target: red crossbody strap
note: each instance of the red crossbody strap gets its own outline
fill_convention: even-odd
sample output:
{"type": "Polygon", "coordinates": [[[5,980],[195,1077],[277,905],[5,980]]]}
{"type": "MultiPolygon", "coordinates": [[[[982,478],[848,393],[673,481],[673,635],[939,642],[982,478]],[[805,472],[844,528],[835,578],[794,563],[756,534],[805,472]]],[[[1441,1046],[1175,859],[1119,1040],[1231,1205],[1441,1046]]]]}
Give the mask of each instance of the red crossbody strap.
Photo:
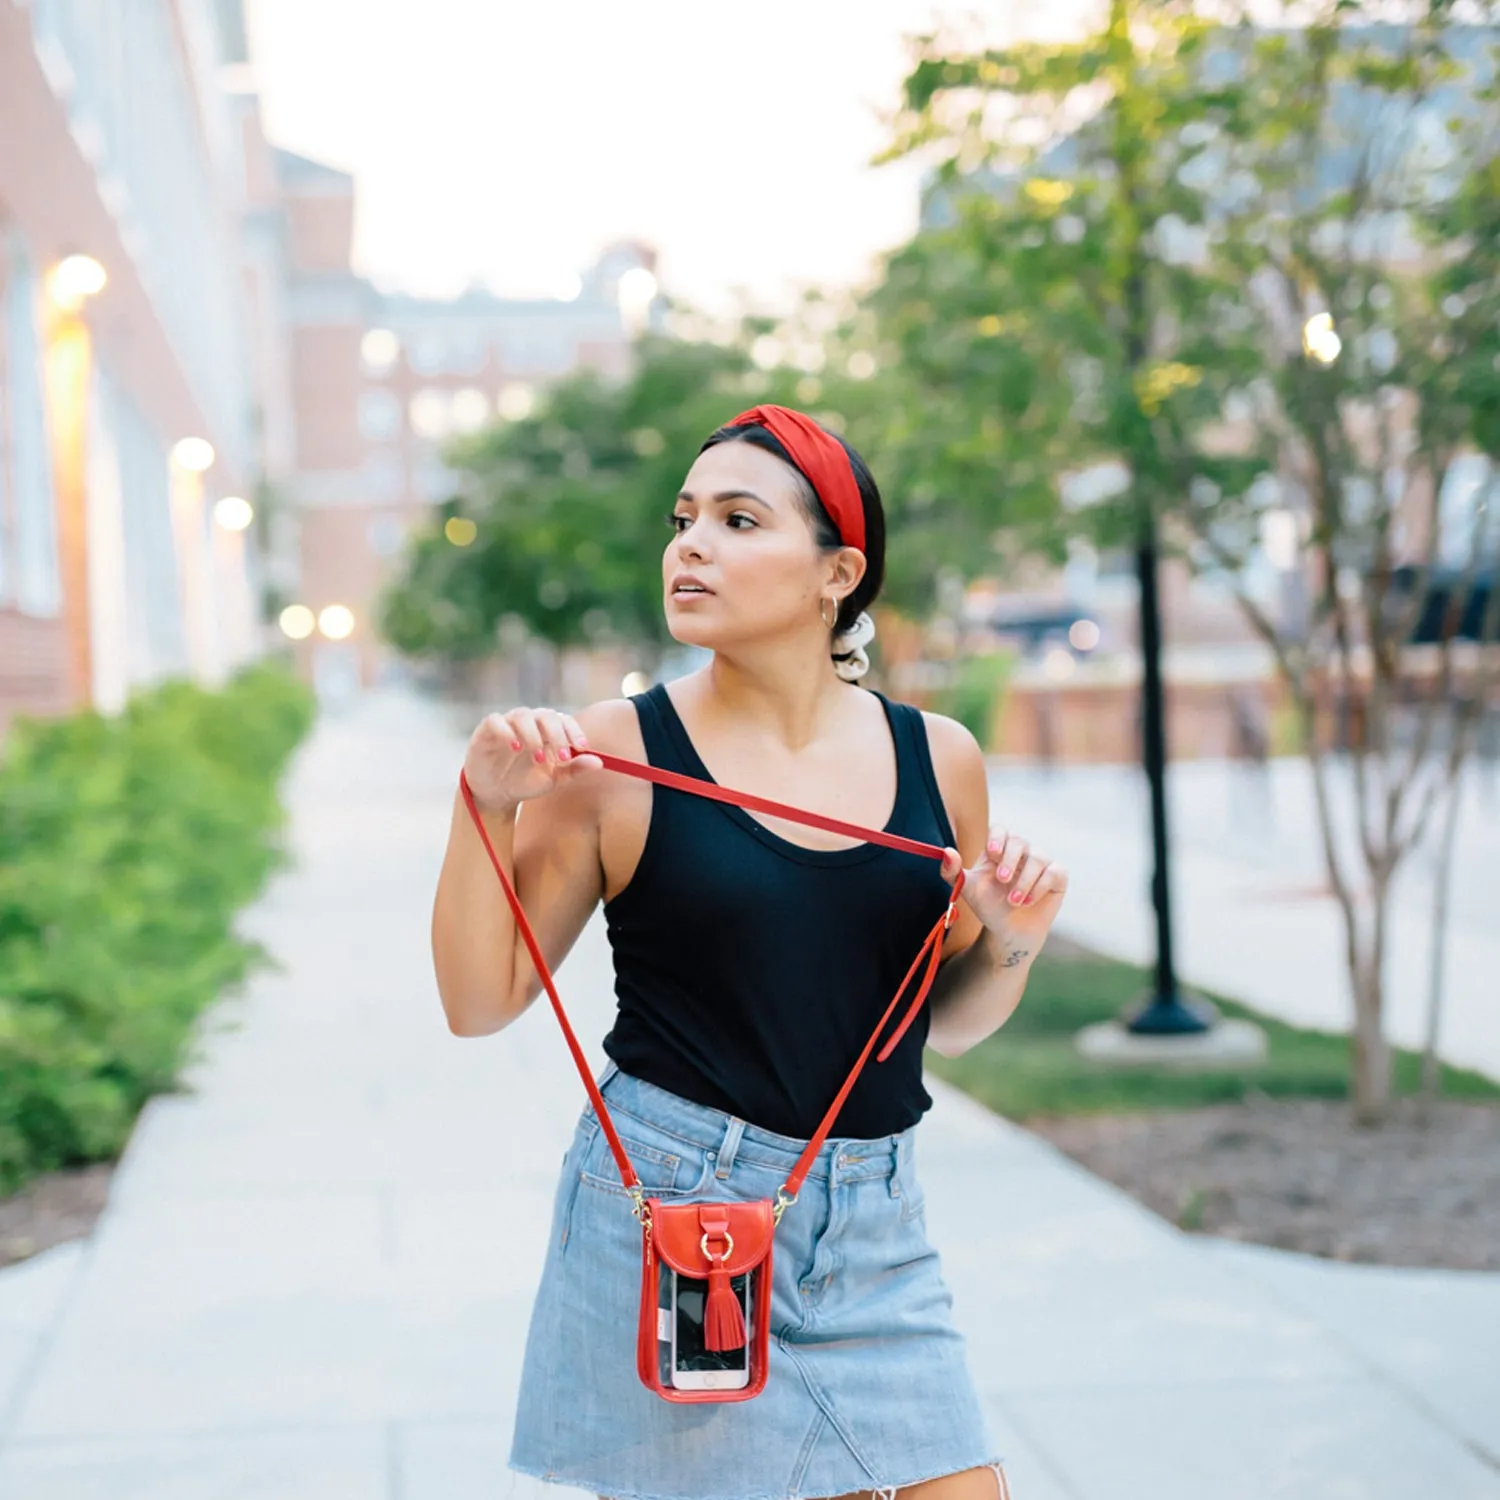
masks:
{"type": "Polygon", "coordinates": [[[534,966],[541,979],[576,1065],[620,1170],[623,1184],[627,1189],[639,1187],[639,1183],[618,1135],[580,1044],[573,1030],[555,986],[552,974],[513,885],[496,853],[477,806],[465,772],[460,772],[460,788],[463,799],[501,883],[534,966]]]}
{"type": "Polygon", "coordinates": [[[756,811],[914,854],[941,860],[944,851],[935,845],[813,813],[785,804],[727,788],[715,783],[594,750],[584,752],[598,757],[608,769],[717,801],[733,804],[751,811],[756,811]]]}
{"type": "MultiPolygon", "coordinates": [[[[923,969],[921,984],[898,1025],[878,1055],[878,1061],[885,1061],[915,1018],[930,991],[941,956],[943,938],[954,917],[965,874],[960,869],[945,910],[931,930],[833,1102],[786,1181],[783,1191],[788,1201],[794,1199],[876,1043],[917,971],[923,969]]],[[[693,794],[941,861],[945,851],[939,846],[864,827],[592,749],[607,769],[693,794]]],[[[460,771],[460,792],[512,909],[518,927],[557,1018],[627,1189],[640,1185],[559,996],[549,968],[517,894],[494,849],[465,773],[460,771]]]]}

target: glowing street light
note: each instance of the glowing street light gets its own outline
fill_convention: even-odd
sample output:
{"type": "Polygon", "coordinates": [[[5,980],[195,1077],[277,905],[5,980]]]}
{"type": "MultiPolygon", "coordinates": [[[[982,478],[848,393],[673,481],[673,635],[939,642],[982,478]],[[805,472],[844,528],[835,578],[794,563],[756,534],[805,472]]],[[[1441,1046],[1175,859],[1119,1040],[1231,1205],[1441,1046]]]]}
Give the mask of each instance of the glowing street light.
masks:
{"type": "Polygon", "coordinates": [[[1101,638],[1101,632],[1097,623],[1090,619],[1078,619],[1069,627],[1068,636],[1071,645],[1078,651],[1091,651],[1098,645],[1101,638]]]}
{"type": "Polygon", "coordinates": [[[52,268],[47,279],[47,294],[59,311],[76,312],[86,299],[99,293],[107,283],[107,274],[102,264],[91,256],[75,254],[66,257],[52,268]]]}
{"type": "Polygon", "coordinates": [[[1302,345],[1306,356],[1321,364],[1330,366],[1339,356],[1343,343],[1334,328],[1332,314],[1324,312],[1314,315],[1306,321],[1302,334],[1302,345]]]}
{"type": "Polygon", "coordinates": [[[304,640],[310,636],[315,628],[316,622],[313,611],[303,604],[292,604],[280,611],[279,626],[285,636],[294,641],[304,640]]]}
{"type": "Polygon", "coordinates": [[[239,532],[246,530],[250,525],[254,517],[254,510],[248,501],[238,496],[227,496],[220,499],[214,507],[214,518],[217,525],[226,531],[239,532]]]}
{"type": "Polygon", "coordinates": [[[1045,675],[1051,682],[1062,682],[1070,679],[1076,674],[1077,666],[1075,656],[1064,646],[1054,646],[1046,652],[1042,662],[1042,668],[1045,675]]]}
{"type": "Polygon", "coordinates": [[[395,365],[400,356],[400,341],[395,332],[384,328],[373,328],[363,334],[360,347],[361,359],[367,370],[373,373],[386,373],[395,365]]]}
{"type": "Polygon", "coordinates": [[[618,280],[618,296],[622,305],[649,305],[658,292],[657,278],[648,268],[637,266],[626,270],[618,280]]]}
{"type": "Polygon", "coordinates": [[[355,620],[352,611],[340,604],[332,604],[327,606],[318,613],[317,622],[320,633],[328,639],[336,641],[348,638],[354,630],[355,620]]]}
{"type": "Polygon", "coordinates": [[[658,280],[646,267],[636,266],[625,271],[618,280],[617,295],[622,320],[629,332],[638,333],[646,324],[651,306],[658,293],[658,280]]]}
{"type": "Polygon", "coordinates": [[[172,462],[178,467],[189,472],[198,473],[204,472],[213,465],[216,455],[212,444],[205,439],[198,437],[187,437],[177,441],[172,450],[172,462]]]}
{"type": "Polygon", "coordinates": [[[497,400],[497,411],[502,420],[518,422],[523,420],[531,414],[535,406],[535,398],[532,388],[524,382],[514,381],[508,383],[500,390],[497,400]]]}
{"type": "Polygon", "coordinates": [[[63,633],[71,692],[82,700],[95,695],[94,648],[95,624],[88,604],[93,595],[89,581],[89,513],[90,403],[94,366],[92,333],[81,311],[84,300],[102,290],[107,278],[102,264],[87,255],[69,255],[50,268],[45,281],[49,312],[44,324],[40,368],[49,415],[53,489],[61,581],[63,633]]]}

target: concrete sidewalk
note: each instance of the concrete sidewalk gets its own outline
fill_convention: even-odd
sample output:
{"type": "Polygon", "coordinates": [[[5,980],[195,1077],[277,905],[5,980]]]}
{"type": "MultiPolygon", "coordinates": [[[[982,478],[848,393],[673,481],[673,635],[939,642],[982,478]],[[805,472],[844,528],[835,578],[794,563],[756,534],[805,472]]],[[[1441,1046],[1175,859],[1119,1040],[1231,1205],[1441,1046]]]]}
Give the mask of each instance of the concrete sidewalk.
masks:
{"type": "MultiPolygon", "coordinates": [[[[504,1466],[529,1302],[541,1261],[555,1175],[582,1093],[545,1004],[499,1037],[459,1041],[446,1033],[430,975],[426,922],[462,745],[432,712],[405,698],[378,698],[320,726],[291,783],[299,866],[277,882],[248,922],[283,964],[217,1012],[191,1094],[153,1101],[135,1133],[94,1236],[0,1274],[0,1495],[15,1500],[467,1500],[563,1493],[512,1477],[504,1466]]],[[[942,1089],[918,1147],[930,1219],[1017,1500],[1378,1500],[1411,1492],[1454,1500],[1500,1500],[1500,1276],[1356,1269],[1185,1237],[1035,1138],[942,1089]]],[[[608,951],[594,922],[560,976],[595,1059],[611,1008],[608,951]]]]}

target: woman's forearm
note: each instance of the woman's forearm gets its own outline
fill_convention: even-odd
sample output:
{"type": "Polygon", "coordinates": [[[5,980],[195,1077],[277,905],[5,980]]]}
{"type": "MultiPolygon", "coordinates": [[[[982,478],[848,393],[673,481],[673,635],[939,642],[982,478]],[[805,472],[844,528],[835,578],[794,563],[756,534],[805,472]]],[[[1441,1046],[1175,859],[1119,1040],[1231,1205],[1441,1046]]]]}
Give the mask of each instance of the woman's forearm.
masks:
{"type": "Polygon", "coordinates": [[[986,927],[969,947],[940,966],[929,1001],[932,1011],[928,1044],[944,1056],[955,1057],[984,1039],[1005,1023],[1018,1006],[1024,992],[1034,955],[1024,943],[1007,943],[986,927]]]}
{"type": "MultiPolygon", "coordinates": [[[[448,842],[435,896],[431,930],[434,965],[441,1002],[451,1031],[460,1036],[484,1035],[500,1030],[524,1010],[515,997],[515,955],[518,935],[513,914],[461,796],[455,795],[448,842]]],[[[504,813],[484,813],[484,823],[498,858],[514,882],[515,808],[504,813]]]]}

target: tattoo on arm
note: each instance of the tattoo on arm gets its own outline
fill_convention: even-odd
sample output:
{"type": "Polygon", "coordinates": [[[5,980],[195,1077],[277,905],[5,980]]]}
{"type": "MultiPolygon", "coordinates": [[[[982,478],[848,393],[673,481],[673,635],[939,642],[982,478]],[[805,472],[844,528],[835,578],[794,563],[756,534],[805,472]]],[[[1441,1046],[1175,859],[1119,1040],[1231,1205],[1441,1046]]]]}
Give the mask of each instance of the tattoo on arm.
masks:
{"type": "Polygon", "coordinates": [[[1002,959],[1002,968],[1008,968],[1015,967],[1029,956],[1029,950],[1021,949],[1014,949],[1005,952],[1002,959]]]}

